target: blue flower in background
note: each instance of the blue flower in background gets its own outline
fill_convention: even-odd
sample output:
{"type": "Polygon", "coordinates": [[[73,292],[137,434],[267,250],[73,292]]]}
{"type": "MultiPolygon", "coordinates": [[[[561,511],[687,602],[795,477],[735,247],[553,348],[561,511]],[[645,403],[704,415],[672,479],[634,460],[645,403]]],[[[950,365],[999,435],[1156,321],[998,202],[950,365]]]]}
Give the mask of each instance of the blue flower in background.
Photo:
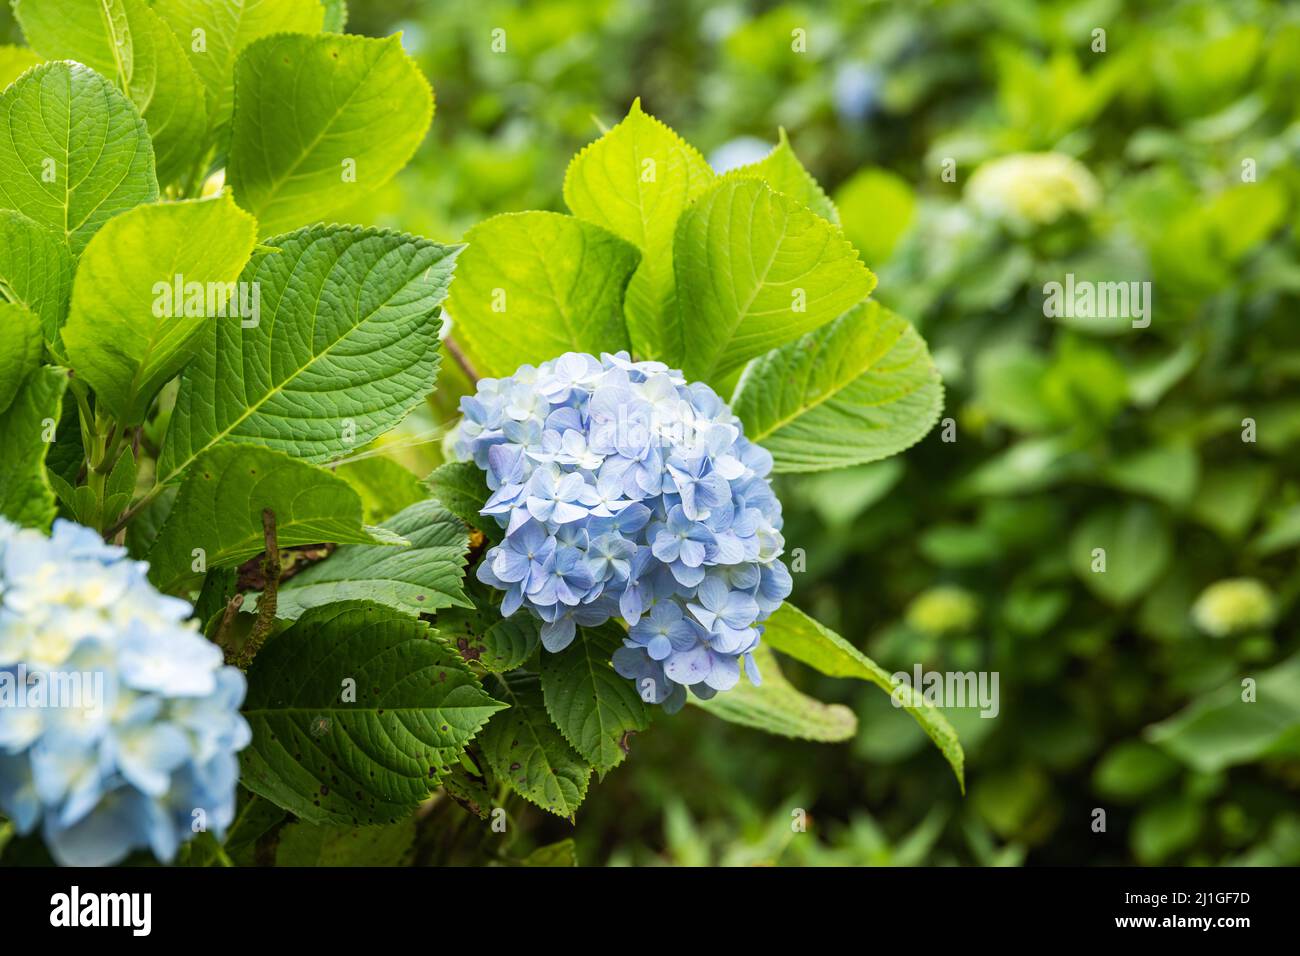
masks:
{"type": "Polygon", "coordinates": [[[250,728],[238,711],[246,690],[241,671],[223,664],[221,651],[185,622],[192,610],[186,602],[160,594],[145,580],[146,564],[127,560],[124,549],[106,545],[95,532],[67,521],[56,521],[51,538],[0,519],[0,809],[24,835],[39,826],[54,858],[64,865],[109,865],[138,849],[150,849],[160,860],[172,860],[180,844],[204,828],[220,836],[233,819],[239,751],[251,741],[250,728]]]}
{"type": "Polygon", "coordinates": [[[482,510],[507,531],[503,542],[487,551],[475,572],[480,580],[504,592],[501,612],[508,616],[523,608],[542,621],[542,642],[547,651],[560,652],[574,640],[577,630],[620,617],[630,626],[628,636],[612,658],[617,673],[634,681],[643,699],[676,711],[685,700],[686,687],[705,700],[736,685],[742,668],[756,685],[760,679],[752,657],[767,618],[791,592],[792,580],[780,558],[783,548],[781,507],[768,481],[772,456],[744,437],[740,421],[711,388],[657,362],[634,362],[626,355],[568,353],[539,367],[523,366],[510,378],[480,380],[475,395],[461,399],[463,418],[452,438],[454,453],[484,469],[492,494],[482,510]]]}

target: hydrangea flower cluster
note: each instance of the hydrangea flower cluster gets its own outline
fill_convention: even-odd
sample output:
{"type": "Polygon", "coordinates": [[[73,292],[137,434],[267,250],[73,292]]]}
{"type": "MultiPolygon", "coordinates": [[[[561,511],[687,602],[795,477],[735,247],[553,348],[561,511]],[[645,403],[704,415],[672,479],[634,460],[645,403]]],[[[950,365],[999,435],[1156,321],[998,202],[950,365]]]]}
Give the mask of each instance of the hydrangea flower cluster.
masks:
{"type": "Polygon", "coordinates": [[[146,580],[147,563],[126,560],[124,549],[106,545],[94,531],[67,521],[56,521],[51,538],[0,519],[0,809],[23,834],[41,824],[46,844],[59,864],[108,866],[137,848],[150,848],[159,859],[172,860],[180,843],[205,828],[220,836],[233,818],[238,765],[236,753],[250,742],[252,732],[238,710],[245,693],[245,679],[238,669],[223,665],[222,652],[184,621],[192,611],[186,602],[160,594],[146,580]]]}
{"type": "Polygon", "coordinates": [[[542,643],[549,652],[562,651],[574,638],[576,625],[591,627],[620,616],[629,626],[629,634],[612,659],[618,673],[635,681],[643,699],[675,712],[685,701],[685,687],[704,700],[737,684],[742,667],[755,685],[760,678],[752,656],[767,618],[791,592],[791,576],[779,557],[783,548],[781,507],[767,478],[772,466],[771,454],[745,438],[739,421],[713,390],[658,362],[634,362],[624,352],[600,356],[572,352],[536,367],[525,365],[509,378],[479,380],[476,394],[461,400],[462,421],[451,440],[456,454],[484,469],[492,494],[482,511],[507,531],[503,543],[487,552],[477,568],[478,579],[504,592],[502,613],[508,616],[523,607],[542,620],[542,643]]]}

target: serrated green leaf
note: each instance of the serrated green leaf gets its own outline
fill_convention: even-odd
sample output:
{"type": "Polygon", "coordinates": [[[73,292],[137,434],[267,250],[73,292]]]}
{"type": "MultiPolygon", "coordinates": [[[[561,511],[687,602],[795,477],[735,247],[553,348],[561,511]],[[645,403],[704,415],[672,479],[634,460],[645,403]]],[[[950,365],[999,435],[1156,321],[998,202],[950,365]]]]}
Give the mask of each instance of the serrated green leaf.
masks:
{"type": "Polygon", "coordinates": [[[320,0],[324,10],[324,21],[321,29],[326,32],[343,33],[347,24],[349,11],[345,0],[320,0]]]}
{"type": "Polygon", "coordinates": [[[388,825],[363,827],[320,824],[293,823],[283,829],[277,844],[275,862],[280,867],[388,867],[405,865],[411,853],[416,833],[416,818],[412,815],[388,825]]]}
{"type": "Polygon", "coordinates": [[[495,544],[502,540],[503,532],[494,519],[480,514],[481,510],[490,494],[483,472],[472,462],[451,462],[440,466],[431,473],[426,480],[430,493],[450,511],[472,527],[483,531],[487,538],[495,544]]]}
{"type": "Polygon", "coordinates": [[[233,107],[235,61],[239,53],[255,40],[279,32],[311,34],[321,31],[323,11],[317,0],[168,0],[156,6],[158,13],[181,41],[193,69],[204,89],[209,130],[215,132],[229,123],[233,107]],[[201,49],[196,34],[202,30],[201,49]]]}
{"type": "Polygon", "coordinates": [[[239,297],[234,285],[256,244],[256,222],[226,194],[214,199],[143,205],[117,216],[92,239],[81,256],[73,288],[70,314],[61,334],[71,364],[123,426],[142,423],[157,392],[187,364],[205,326],[238,323],[239,297]],[[179,283],[185,295],[174,294],[179,283]]]}
{"type": "Polygon", "coordinates": [[[112,82],[136,104],[147,125],[154,148],[158,180],[166,184],[191,168],[202,148],[207,122],[203,89],[176,36],[146,0],[15,0],[15,14],[31,47],[46,58],[74,60],[91,68],[112,82]]]}
{"type": "Polygon", "coordinates": [[[759,180],[728,175],[700,196],[682,215],[675,232],[674,259],[681,330],[686,349],[678,358],[689,379],[720,382],[746,362],[829,322],[866,298],[876,281],[837,228],[802,205],[775,191],[759,180]]]}
{"type": "Polygon", "coordinates": [[[260,322],[248,329],[238,320],[210,321],[198,338],[196,358],[185,369],[159,464],[160,481],[171,481],[205,450],[224,442],[255,443],[313,462],[327,461],[363,446],[396,425],[433,388],[438,364],[439,307],[449,283],[459,248],[384,230],[349,227],[312,227],[273,240],[278,251],[255,257],[240,278],[260,289],[260,322]]]}
{"type": "Polygon", "coordinates": [[[622,311],[624,291],[641,257],[637,249],[605,229],[573,217],[546,211],[501,214],[476,225],[465,234],[468,247],[460,258],[448,305],[453,321],[453,334],[479,375],[497,377],[512,375],[523,363],[538,364],[569,351],[594,353],[627,349],[629,345],[622,311]],[[510,334],[502,335],[503,326],[508,326],[510,334]]]}
{"type": "Polygon", "coordinates": [[[472,607],[462,588],[469,535],[462,521],[431,500],[412,505],[382,524],[383,528],[410,541],[409,548],[367,545],[344,545],[327,558],[294,575],[280,588],[276,616],[295,620],[308,608],[353,599],[366,599],[414,616],[452,605],[472,607]]]}
{"type": "Polygon", "coordinates": [[[763,639],[766,644],[830,676],[857,678],[876,685],[902,704],[941,751],[953,770],[964,793],[964,752],[956,733],[942,712],[924,702],[920,692],[908,685],[896,685],[886,671],[842,637],[791,604],[785,603],[766,621],[763,639]]]}
{"type": "Polygon", "coordinates": [[[641,357],[665,358],[683,353],[679,327],[668,319],[676,314],[673,262],[673,229],[684,208],[714,180],[714,174],[702,156],[666,125],[642,111],[639,99],[634,101],[627,117],[574,157],[567,170],[563,188],[564,200],[574,215],[611,231],[635,245],[644,255],[627,288],[625,307],[628,330],[634,351],[641,357]]]}
{"type": "Polygon", "coordinates": [[[1172,552],[1172,539],[1167,519],[1157,508],[1144,502],[1130,500],[1122,505],[1101,507],[1089,514],[1076,530],[1070,542],[1069,557],[1075,573],[1086,586],[1107,603],[1120,606],[1128,604],[1147,591],[1164,572],[1172,552]]]}
{"type": "Polygon", "coordinates": [[[480,737],[481,750],[494,775],[526,799],[543,809],[565,818],[571,818],[586,795],[592,768],[566,741],[548,717],[537,677],[520,674],[495,681],[499,696],[510,705],[510,709],[492,720],[480,737]]]}
{"type": "Polygon", "coordinates": [[[13,210],[0,210],[0,299],[22,305],[39,317],[45,341],[52,345],[57,341],[59,329],[67,313],[73,278],[72,258],[66,244],[50,229],[13,210]]]}
{"type": "Polygon", "coordinates": [[[777,735],[820,742],[835,742],[852,738],[857,733],[857,721],[852,711],[840,704],[826,704],[799,692],[782,674],[776,658],[765,644],[761,644],[752,654],[761,674],[762,682],[757,688],[743,678],[735,687],[706,701],[688,694],[688,701],[722,719],[777,735]]]}
{"type": "Polygon", "coordinates": [[[65,241],[74,255],[79,254],[94,233],[114,215],[158,197],[153,151],[145,124],[134,105],[106,79],[81,64],[59,61],[37,66],[0,94],[0,207],[16,210],[40,224],[50,227],[65,241]]]}
{"type": "Polygon", "coordinates": [[[322,220],[331,210],[356,202],[390,180],[408,162],[426,133],[433,114],[433,92],[417,65],[403,52],[399,36],[380,39],[338,34],[278,34],[254,41],[239,54],[235,68],[235,102],[227,176],[241,205],[257,216],[264,237],[322,220]],[[328,78],[323,84],[298,82],[303,75],[328,78]]]}
{"type": "Polygon", "coordinates": [[[473,661],[492,673],[504,673],[523,666],[540,647],[540,623],[528,613],[518,612],[507,619],[501,616],[499,606],[488,599],[481,584],[471,580],[468,585],[473,608],[448,608],[438,612],[435,623],[439,630],[456,648],[464,659],[473,661]]]}
{"type": "Polygon", "coordinates": [[[39,318],[24,305],[0,301],[0,413],[7,409],[14,399],[23,383],[39,365],[43,349],[43,337],[39,318]]]}
{"type": "Polygon", "coordinates": [[[816,471],[862,464],[894,455],[919,441],[937,421],[944,397],[939,375],[920,336],[908,322],[873,302],[864,303],[819,329],[754,361],[744,372],[731,407],[742,418],[747,436],[773,453],[776,472],[816,471]]]}
{"type": "Polygon", "coordinates": [[[540,675],[547,712],[568,742],[602,774],[616,766],[625,758],[626,734],[646,729],[650,715],[633,682],[616,674],[610,663],[613,652],[621,646],[625,631],[615,623],[598,628],[582,629],[577,639],[562,652],[542,654],[540,675]]]}
{"type": "Polygon", "coordinates": [[[150,552],[150,577],[164,593],[196,586],[204,571],[194,569],[194,549],[202,549],[206,569],[237,565],[265,550],[262,511],[268,508],[275,513],[278,542],[281,548],[325,542],[372,544],[402,544],[403,539],[381,529],[363,526],[361,500],[348,484],[327,471],[293,459],[274,450],[254,446],[228,445],[213,449],[196,461],[182,484],[175,503],[150,552]]]}
{"type": "Polygon", "coordinates": [[[789,142],[785,129],[780,128],[778,143],[768,155],[757,162],[739,167],[731,172],[736,175],[760,178],[773,189],[810,208],[813,212],[834,224],[839,224],[839,214],[830,198],[797,158],[789,142]]]}
{"type": "Polygon", "coordinates": [[[0,515],[20,525],[48,529],[56,513],[55,497],[45,466],[51,435],[57,440],[56,424],[60,421],[62,396],[67,386],[67,374],[63,369],[41,367],[30,373],[6,410],[0,414],[0,504],[0,515]]]}
{"type": "Polygon", "coordinates": [[[241,783],[309,823],[370,824],[393,822],[409,813],[433,788],[463,746],[503,704],[488,695],[450,647],[426,624],[393,610],[364,602],[350,602],[309,610],[296,624],[267,641],[248,672],[249,688],[243,711],[253,730],[253,742],[241,755],[241,783]]]}
{"type": "Polygon", "coordinates": [[[26,71],[43,61],[30,48],[8,45],[0,45],[0,92],[9,85],[26,71]]]}

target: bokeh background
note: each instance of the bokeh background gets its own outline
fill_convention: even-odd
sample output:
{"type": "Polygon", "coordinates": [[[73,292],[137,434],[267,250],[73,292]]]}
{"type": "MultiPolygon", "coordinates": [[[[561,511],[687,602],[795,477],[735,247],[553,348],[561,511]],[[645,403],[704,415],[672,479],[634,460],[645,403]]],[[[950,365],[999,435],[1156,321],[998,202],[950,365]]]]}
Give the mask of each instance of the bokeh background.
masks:
{"type": "MultiPolygon", "coordinates": [[[[789,666],[790,677],[815,696],[848,704],[861,719],[856,740],[829,746],[767,737],[688,708],[632,741],[632,758],[594,788],[574,827],[535,811],[520,817],[524,848],[574,836],[581,864],[1300,864],[1300,572],[1300,7],[1241,2],[822,2],[350,0],[349,31],[380,36],[400,30],[437,92],[434,127],[412,166],[347,217],[449,240],[496,212],[562,208],[561,183],[570,156],[623,116],[635,96],[724,170],[762,156],[784,127],[797,153],[837,202],[845,232],[880,279],[876,296],[919,326],[944,375],[951,442],[938,430],[899,458],[860,468],[781,481],[788,545],[807,552],[793,599],[890,669],[998,671],[1001,713],[948,710],[967,750],[968,793],[963,798],[941,756],[880,690],[789,666]],[[1152,282],[1151,327],[1135,330],[1127,320],[1045,318],[1042,286],[1069,273],[1080,279],[1152,282]],[[1106,575],[1089,570],[1098,541],[1111,557],[1106,575]],[[495,28],[505,29],[506,53],[491,52],[495,28]],[[790,827],[797,810],[810,814],[807,833],[790,827]],[[1242,678],[1252,679],[1257,700],[1242,703],[1242,678]],[[806,31],[806,53],[791,50],[794,30],[806,31]],[[1093,831],[1094,808],[1106,810],[1106,832],[1093,831]]],[[[449,366],[430,405],[390,447],[389,456],[420,476],[440,460],[437,436],[467,385],[449,366]]],[[[7,11],[0,15],[0,40],[16,39],[7,11]]]]}

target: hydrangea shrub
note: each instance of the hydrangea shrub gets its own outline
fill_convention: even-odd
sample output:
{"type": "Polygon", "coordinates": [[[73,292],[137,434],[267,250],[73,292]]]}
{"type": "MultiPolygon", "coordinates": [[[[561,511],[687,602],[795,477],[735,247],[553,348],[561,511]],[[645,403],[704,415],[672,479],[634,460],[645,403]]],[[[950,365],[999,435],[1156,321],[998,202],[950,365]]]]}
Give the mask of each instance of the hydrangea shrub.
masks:
{"type": "MultiPolygon", "coordinates": [[[[251,863],[260,838],[383,826],[399,859],[412,852],[414,811],[444,797],[485,819],[510,793],[567,819],[658,714],[691,702],[722,719],[811,741],[846,739],[856,731],[852,712],[810,699],[782,675],[778,655],[894,690],[887,675],[846,640],[797,609],[775,481],[783,473],[837,469],[896,455],[930,431],[943,401],[937,372],[913,326],[869,299],[876,279],[838,227],[838,213],[783,137],[768,157],[722,176],[640,105],[573,160],[563,187],[570,214],[526,211],[488,219],[451,244],[378,227],[331,224],[408,163],[433,117],[432,88],[398,42],[332,33],[317,0],[282,0],[241,25],[210,3],[123,1],[114,24],[57,0],[20,0],[14,7],[34,64],[0,91],[0,591],[0,811],[24,851],[72,864],[147,858],[198,865],[251,863]],[[380,452],[382,440],[429,398],[448,356],[469,385],[442,464],[423,482],[380,452]],[[104,707],[12,705],[73,676],[104,686],[104,707]]],[[[962,778],[962,749],[944,718],[918,698],[902,700],[962,778]]]]}

